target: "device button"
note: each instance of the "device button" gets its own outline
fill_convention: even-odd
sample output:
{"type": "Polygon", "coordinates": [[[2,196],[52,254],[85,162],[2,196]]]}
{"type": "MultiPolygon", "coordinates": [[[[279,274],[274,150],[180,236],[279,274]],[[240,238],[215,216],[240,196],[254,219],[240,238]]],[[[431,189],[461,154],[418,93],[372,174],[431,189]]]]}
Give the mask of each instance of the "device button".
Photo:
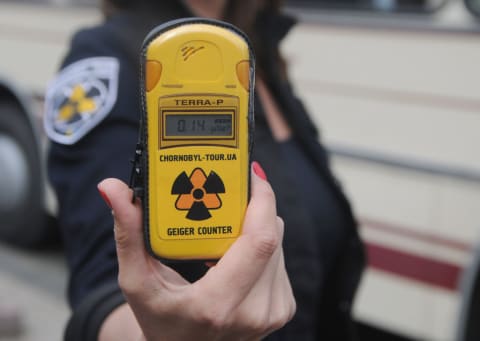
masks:
{"type": "Polygon", "coordinates": [[[148,60],[146,63],[146,82],[145,86],[147,91],[151,91],[157,84],[160,79],[162,72],[162,64],[159,62],[155,60],[148,60]]]}
{"type": "Polygon", "coordinates": [[[248,60],[243,60],[245,61],[241,61],[237,64],[236,69],[237,77],[243,87],[248,91],[249,91],[249,87],[250,69],[250,64],[248,60]]]}

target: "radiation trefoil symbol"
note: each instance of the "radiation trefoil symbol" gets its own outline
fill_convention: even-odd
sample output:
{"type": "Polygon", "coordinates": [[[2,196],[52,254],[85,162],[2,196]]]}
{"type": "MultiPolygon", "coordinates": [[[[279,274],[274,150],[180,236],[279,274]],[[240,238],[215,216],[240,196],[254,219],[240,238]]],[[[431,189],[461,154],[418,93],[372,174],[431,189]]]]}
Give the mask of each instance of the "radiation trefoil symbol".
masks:
{"type": "Polygon", "coordinates": [[[195,168],[189,177],[186,172],[182,172],[176,179],[172,187],[171,194],[178,195],[175,205],[177,210],[184,210],[188,211],[186,218],[195,221],[205,220],[211,217],[210,210],[218,209],[223,205],[218,193],[225,193],[225,188],[223,182],[219,176],[212,170],[207,177],[204,171],[200,168],[195,168]]]}

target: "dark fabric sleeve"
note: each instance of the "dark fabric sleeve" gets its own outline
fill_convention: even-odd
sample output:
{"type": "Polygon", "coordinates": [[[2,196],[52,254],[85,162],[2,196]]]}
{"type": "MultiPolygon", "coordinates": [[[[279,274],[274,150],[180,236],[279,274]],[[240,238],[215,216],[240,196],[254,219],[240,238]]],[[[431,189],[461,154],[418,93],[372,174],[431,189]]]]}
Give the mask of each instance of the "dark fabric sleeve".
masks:
{"type": "Polygon", "coordinates": [[[136,70],[129,69],[122,55],[115,51],[119,50],[101,27],[79,32],[73,39],[71,49],[64,62],[64,67],[83,59],[93,57],[116,57],[120,63],[118,96],[115,105],[107,117],[78,142],[72,145],[64,145],[52,142],[49,152],[48,165],[49,179],[55,190],[59,204],[59,224],[63,238],[70,274],[68,293],[69,302],[74,311],[92,293],[107,283],[116,282],[118,273],[113,232],[113,221],[110,210],[102,200],[96,187],[97,183],[106,178],[113,177],[128,181],[130,170],[129,160],[133,154],[136,142],[139,116],[138,81],[136,70]]]}
{"type": "Polygon", "coordinates": [[[102,325],[107,316],[116,308],[125,302],[124,297],[116,282],[113,282],[105,284],[89,293],[78,306],[73,313],[67,325],[64,336],[64,341],[96,341],[102,325]]]}
{"type": "MultiPolygon", "coordinates": [[[[73,312],[65,333],[65,340],[96,340],[101,325],[110,312],[125,301],[117,282],[118,266],[113,231],[113,220],[111,211],[103,201],[97,190],[97,184],[104,179],[112,177],[128,182],[131,169],[130,161],[133,157],[138,136],[138,126],[140,115],[140,107],[138,64],[132,60],[132,51],[111,22],[102,26],[82,31],[74,36],[69,54],[66,57],[62,67],[66,67],[77,61],[94,57],[117,57],[120,66],[118,82],[119,86],[116,102],[111,111],[104,120],[73,145],[65,145],[52,142],[50,146],[48,162],[49,179],[55,190],[59,204],[59,221],[70,274],[68,289],[69,302],[73,312]]],[[[204,274],[207,268],[203,263],[187,263],[170,265],[188,280],[194,281],[204,274]]]]}

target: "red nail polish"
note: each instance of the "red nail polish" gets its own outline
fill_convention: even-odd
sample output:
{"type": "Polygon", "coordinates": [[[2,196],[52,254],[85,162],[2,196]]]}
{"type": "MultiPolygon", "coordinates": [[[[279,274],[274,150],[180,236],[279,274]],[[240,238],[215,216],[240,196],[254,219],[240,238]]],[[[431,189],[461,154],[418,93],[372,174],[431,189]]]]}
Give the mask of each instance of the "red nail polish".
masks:
{"type": "Polygon", "coordinates": [[[252,163],[252,167],[255,174],[264,180],[267,181],[267,177],[263,169],[258,162],[254,161],[252,163]]]}
{"type": "Polygon", "coordinates": [[[211,261],[207,262],[205,262],[205,265],[209,268],[216,266],[217,262],[211,261]]]}
{"type": "Polygon", "coordinates": [[[111,202],[110,201],[106,194],[101,190],[99,188],[98,190],[103,199],[110,209],[112,208],[111,202]]]}

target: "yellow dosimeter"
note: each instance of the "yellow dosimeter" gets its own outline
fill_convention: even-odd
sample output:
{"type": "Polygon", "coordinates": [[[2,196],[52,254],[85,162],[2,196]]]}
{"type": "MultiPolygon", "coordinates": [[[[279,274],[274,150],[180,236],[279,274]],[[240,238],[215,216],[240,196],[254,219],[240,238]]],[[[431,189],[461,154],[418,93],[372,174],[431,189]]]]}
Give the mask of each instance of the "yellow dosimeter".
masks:
{"type": "Polygon", "coordinates": [[[143,193],[144,221],[147,248],[155,256],[162,259],[184,260],[199,259],[219,259],[240,234],[249,195],[249,172],[253,118],[254,59],[248,38],[234,26],[220,21],[194,18],[173,21],[158,27],[148,35],[143,45],[142,71],[143,119],[144,151],[144,189],[143,193]]]}

